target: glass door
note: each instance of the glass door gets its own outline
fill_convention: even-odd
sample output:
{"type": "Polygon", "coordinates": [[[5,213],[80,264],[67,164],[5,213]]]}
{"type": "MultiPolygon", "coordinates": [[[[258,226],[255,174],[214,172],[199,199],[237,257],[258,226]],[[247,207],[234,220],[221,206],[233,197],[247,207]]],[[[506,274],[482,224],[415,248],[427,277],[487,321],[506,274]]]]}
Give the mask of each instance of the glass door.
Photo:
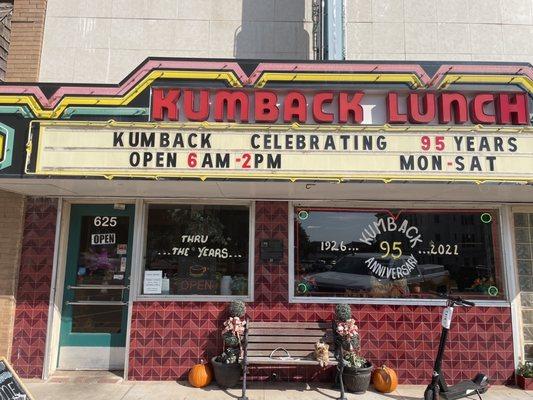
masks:
{"type": "Polygon", "coordinates": [[[124,353],[127,323],[134,213],[134,205],[127,205],[118,210],[112,205],[72,205],[66,267],[58,365],[58,369],[120,369],[124,362],[124,353]]]}

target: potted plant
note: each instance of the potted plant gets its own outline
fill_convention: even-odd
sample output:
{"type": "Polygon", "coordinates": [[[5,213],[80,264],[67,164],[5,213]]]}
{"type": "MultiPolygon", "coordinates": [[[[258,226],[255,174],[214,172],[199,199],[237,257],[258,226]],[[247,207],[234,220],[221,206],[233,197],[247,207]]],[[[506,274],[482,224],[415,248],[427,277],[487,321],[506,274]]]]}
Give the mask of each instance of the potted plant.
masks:
{"type": "Polygon", "coordinates": [[[218,356],[212,358],[212,362],[215,379],[218,385],[224,388],[233,387],[239,383],[242,371],[240,360],[242,352],[242,340],[245,328],[245,322],[244,317],[246,309],[245,304],[241,301],[232,301],[228,307],[229,315],[228,319],[224,323],[222,333],[224,348],[223,352],[218,356]]]}
{"type": "Polygon", "coordinates": [[[517,370],[516,375],[516,380],[517,384],[521,389],[528,390],[533,390],[533,363],[527,361],[520,364],[517,370]]]}
{"type": "Polygon", "coordinates": [[[234,277],[231,283],[231,291],[233,295],[246,295],[247,293],[247,287],[248,283],[247,279],[243,276],[237,276],[235,277],[234,277]]]}
{"type": "Polygon", "coordinates": [[[365,393],[369,386],[373,365],[360,354],[360,339],[357,325],[352,317],[350,305],[344,304],[338,304],[335,309],[335,327],[336,343],[341,349],[343,367],[342,377],[346,390],[355,393],[365,393]]]}

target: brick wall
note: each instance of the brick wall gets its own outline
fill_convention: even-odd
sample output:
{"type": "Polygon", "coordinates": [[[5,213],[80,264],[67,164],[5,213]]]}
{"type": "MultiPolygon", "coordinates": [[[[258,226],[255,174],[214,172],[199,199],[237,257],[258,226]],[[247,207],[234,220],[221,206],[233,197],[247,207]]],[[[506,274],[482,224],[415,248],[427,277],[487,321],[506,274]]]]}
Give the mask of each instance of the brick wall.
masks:
{"type": "Polygon", "coordinates": [[[11,345],[13,333],[13,322],[15,310],[15,294],[16,292],[22,235],[24,203],[23,196],[2,191],[0,191],[0,300],[0,356],[4,356],[9,357],[11,353],[11,345]]]}
{"type": "Polygon", "coordinates": [[[53,262],[57,208],[57,199],[27,197],[25,207],[24,226],[18,283],[16,299],[16,307],[13,331],[13,343],[11,357],[12,364],[21,377],[28,378],[41,378],[43,369],[49,305],[53,262]]]}
{"type": "Polygon", "coordinates": [[[47,0],[15,0],[14,7],[11,23],[11,37],[6,76],[6,81],[15,82],[38,82],[42,42],[44,31],[45,13],[47,0]]]}

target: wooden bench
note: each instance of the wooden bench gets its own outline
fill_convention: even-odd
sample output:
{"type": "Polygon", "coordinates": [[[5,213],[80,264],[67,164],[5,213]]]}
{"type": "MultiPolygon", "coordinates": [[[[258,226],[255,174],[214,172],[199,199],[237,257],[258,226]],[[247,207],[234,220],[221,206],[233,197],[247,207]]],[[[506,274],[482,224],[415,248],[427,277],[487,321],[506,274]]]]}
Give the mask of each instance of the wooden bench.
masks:
{"type": "MultiPolygon", "coordinates": [[[[248,400],[246,393],[247,374],[249,365],[279,365],[290,366],[309,365],[320,366],[314,355],[315,342],[321,341],[329,344],[329,365],[338,365],[338,360],[343,351],[336,352],[334,336],[331,323],[323,322],[311,323],[293,322],[259,322],[247,321],[243,344],[243,374],[242,395],[238,400],[248,400]],[[290,352],[290,357],[282,350],[278,350],[272,355],[273,351],[281,348],[290,352]]],[[[338,375],[340,386],[340,395],[339,400],[345,400],[344,387],[342,380],[343,363],[339,363],[338,375]]]]}

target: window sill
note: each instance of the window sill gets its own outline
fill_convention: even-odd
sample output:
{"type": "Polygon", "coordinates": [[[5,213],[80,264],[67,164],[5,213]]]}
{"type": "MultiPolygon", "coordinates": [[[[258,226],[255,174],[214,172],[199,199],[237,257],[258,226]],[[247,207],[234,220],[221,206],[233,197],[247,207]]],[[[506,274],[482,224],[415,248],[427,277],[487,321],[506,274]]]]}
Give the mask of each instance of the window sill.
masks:
{"type": "MultiPolygon", "coordinates": [[[[291,296],[288,302],[296,304],[300,303],[307,304],[337,304],[342,303],[346,304],[377,305],[430,306],[446,306],[446,300],[442,299],[412,299],[390,298],[343,298],[321,297],[301,297],[291,296]]],[[[485,307],[510,307],[510,303],[506,300],[484,300],[467,299],[474,302],[476,306],[485,307]]]]}
{"type": "Polygon", "coordinates": [[[149,301],[152,302],[220,302],[230,302],[236,300],[240,300],[246,302],[253,302],[253,298],[250,296],[233,296],[211,295],[166,295],[137,295],[133,300],[133,302],[149,301]]]}

